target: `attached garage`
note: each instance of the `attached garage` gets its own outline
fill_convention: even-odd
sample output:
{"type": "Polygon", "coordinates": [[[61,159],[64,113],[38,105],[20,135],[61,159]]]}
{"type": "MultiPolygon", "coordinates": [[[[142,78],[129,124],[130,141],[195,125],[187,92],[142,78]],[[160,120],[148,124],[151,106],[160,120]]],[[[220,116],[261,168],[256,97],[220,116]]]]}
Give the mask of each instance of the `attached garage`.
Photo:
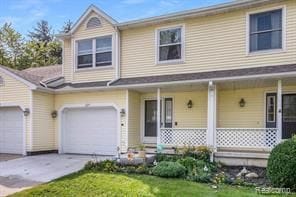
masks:
{"type": "Polygon", "coordinates": [[[18,154],[22,154],[23,152],[23,113],[21,109],[17,107],[0,107],[0,153],[18,154]]]}
{"type": "Polygon", "coordinates": [[[62,153],[90,154],[107,155],[116,155],[117,153],[118,142],[119,134],[118,133],[119,127],[118,119],[119,119],[117,110],[113,107],[86,107],[82,108],[67,108],[63,110],[62,122],[61,145],[62,153]]]}

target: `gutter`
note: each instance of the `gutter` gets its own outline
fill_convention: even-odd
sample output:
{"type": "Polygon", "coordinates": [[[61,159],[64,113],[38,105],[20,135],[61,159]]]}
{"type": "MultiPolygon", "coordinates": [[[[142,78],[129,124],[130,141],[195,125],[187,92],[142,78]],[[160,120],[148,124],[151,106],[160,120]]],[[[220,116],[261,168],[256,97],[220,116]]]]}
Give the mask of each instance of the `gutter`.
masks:
{"type": "Polygon", "coordinates": [[[109,86],[95,87],[84,88],[70,89],[58,89],[54,90],[54,92],[59,93],[76,92],[81,91],[88,91],[107,90],[116,90],[120,89],[137,88],[158,87],[163,86],[178,85],[203,83],[208,84],[209,81],[217,82],[221,82],[234,81],[234,80],[239,81],[250,79],[258,78],[260,77],[261,79],[266,78],[275,78],[288,77],[292,77],[296,76],[296,71],[292,72],[287,72],[271,74],[250,75],[248,76],[240,76],[224,78],[210,78],[206,79],[188,80],[179,81],[163,82],[136,84],[112,86],[111,83],[109,86]]]}

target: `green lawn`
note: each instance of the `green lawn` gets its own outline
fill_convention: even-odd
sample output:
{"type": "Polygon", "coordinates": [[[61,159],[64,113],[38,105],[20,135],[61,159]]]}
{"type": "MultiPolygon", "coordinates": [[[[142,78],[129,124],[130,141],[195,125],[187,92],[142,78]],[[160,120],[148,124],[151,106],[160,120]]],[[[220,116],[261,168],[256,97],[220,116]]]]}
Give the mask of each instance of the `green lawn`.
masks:
{"type": "Polygon", "coordinates": [[[211,188],[210,185],[196,183],[182,180],[172,179],[165,179],[152,176],[142,175],[113,174],[101,173],[97,173],[84,171],[67,176],[47,184],[42,185],[13,195],[14,196],[47,196],[45,197],[55,196],[121,196],[192,196],[196,197],[217,196],[221,197],[228,196],[234,197],[239,196],[246,196],[250,197],[254,196],[258,196],[253,188],[221,186],[216,190],[211,188]]]}

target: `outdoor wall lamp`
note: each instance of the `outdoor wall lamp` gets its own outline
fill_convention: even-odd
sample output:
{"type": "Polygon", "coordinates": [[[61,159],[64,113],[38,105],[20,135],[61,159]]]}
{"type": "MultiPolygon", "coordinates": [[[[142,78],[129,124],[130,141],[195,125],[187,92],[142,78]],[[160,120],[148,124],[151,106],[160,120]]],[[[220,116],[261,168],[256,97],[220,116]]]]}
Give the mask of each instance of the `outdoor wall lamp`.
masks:
{"type": "Polygon", "coordinates": [[[193,103],[192,100],[189,100],[187,104],[188,109],[189,108],[192,108],[193,107],[193,103]]]}
{"type": "Polygon", "coordinates": [[[54,120],[56,118],[58,114],[56,110],[52,111],[51,115],[54,120]]]}
{"type": "Polygon", "coordinates": [[[24,116],[28,116],[30,113],[30,109],[29,108],[25,108],[23,112],[24,114],[24,116]]]}
{"type": "Polygon", "coordinates": [[[120,112],[121,116],[125,116],[126,112],[125,109],[122,108],[120,112]]]}
{"type": "Polygon", "coordinates": [[[246,103],[247,102],[243,99],[245,98],[241,98],[241,100],[239,102],[240,107],[245,107],[246,103]]]}

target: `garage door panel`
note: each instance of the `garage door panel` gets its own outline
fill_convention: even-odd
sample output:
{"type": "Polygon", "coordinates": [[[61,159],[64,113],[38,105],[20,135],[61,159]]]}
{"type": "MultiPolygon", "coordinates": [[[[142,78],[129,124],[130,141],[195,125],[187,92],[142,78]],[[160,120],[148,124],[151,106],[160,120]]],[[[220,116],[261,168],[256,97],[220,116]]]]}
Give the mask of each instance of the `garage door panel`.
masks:
{"type": "Polygon", "coordinates": [[[63,135],[63,152],[68,153],[92,154],[111,155],[115,155],[117,152],[117,113],[115,109],[111,107],[107,107],[103,108],[91,108],[69,109],[65,112],[64,117],[65,115],[63,126],[64,124],[63,135]]]}
{"type": "Polygon", "coordinates": [[[23,148],[23,114],[21,110],[21,109],[14,107],[3,107],[1,108],[0,109],[0,153],[22,154],[23,148]]]}

